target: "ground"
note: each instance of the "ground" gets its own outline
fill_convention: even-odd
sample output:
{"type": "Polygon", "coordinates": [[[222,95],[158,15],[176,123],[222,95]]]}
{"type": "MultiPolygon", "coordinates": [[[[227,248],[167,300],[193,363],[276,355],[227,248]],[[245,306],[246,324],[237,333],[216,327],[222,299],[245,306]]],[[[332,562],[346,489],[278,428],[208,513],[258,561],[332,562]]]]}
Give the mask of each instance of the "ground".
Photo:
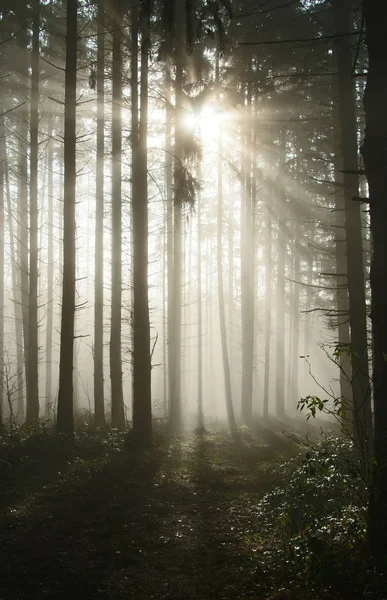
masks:
{"type": "Polygon", "coordinates": [[[0,597],[4,600],[40,599],[49,598],[72,600],[80,598],[137,599],[198,599],[263,598],[271,585],[254,579],[253,551],[246,543],[253,513],[251,508],[273,483],[270,465],[279,450],[256,436],[233,441],[227,435],[191,435],[184,440],[163,441],[151,451],[143,454],[130,449],[112,456],[108,461],[81,462],[39,490],[15,500],[2,511],[0,522],[0,597]]]}
{"type": "Polygon", "coordinates": [[[52,599],[59,600],[95,599],[120,600],[169,599],[173,600],[284,599],[307,600],[308,592],[300,581],[292,588],[292,570],[288,568],[281,573],[266,560],[276,545],[260,537],[257,513],[259,500],[279,483],[277,465],[300,452],[296,444],[283,434],[261,430],[254,432],[241,431],[235,439],[224,433],[192,434],[179,439],[169,439],[157,433],[154,448],[144,452],[136,450],[127,439],[125,448],[119,445],[104,456],[73,459],[58,472],[51,472],[44,486],[38,479],[4,498],[0,514],[0,600],[52,599]]]}

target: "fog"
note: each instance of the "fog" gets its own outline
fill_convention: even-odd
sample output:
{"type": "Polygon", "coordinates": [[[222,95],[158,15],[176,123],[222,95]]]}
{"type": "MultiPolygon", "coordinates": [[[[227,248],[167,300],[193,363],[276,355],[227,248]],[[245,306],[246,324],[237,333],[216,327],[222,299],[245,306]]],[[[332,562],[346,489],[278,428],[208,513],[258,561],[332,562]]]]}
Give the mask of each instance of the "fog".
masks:
{"type": "MultiPolygon", "coordinates": [[[[161,58],[162,35],[155,31],[144,64],[143,46],[130,47],[130,18],[124,11],[119,42],[106,23],[100,33],[101,13],[81,3],[78,26],[83,23],[78,49],[75,156],[76,160],[75,217],[76,263],[73,389],[75,419],[92,423],[95,406],[95,375],[103,371],[104,411],[109,421],[111,410],[112,327],[112,262],[119,260],[119,315],[122,385],[126,423],[132,424],[134,327],[148,322],[136,317],[135,293],[145,283],[137,284],[135,250],[140,248],[147,289],[143,306],[149,307],[150,343],[144,342],[151,364],[151,401],[153,418],[167,422],[175,405],[180,407],[182,428],[226,423],[231,405],[237,423],[248,425],[255,420],[300,416],[296,404],[305,395],[340,397],[340,361],[332,357],[335,347],[348,341],[346,276],[341,269],[345,242],[343,222],[343,189],[337,155],[338,99],[334,83],[307,82],[272,75],[277,59],[293,71],[305,53],[297,49],[290,55],[263,55],[259,48],[200,46],[161,58]],[[103,362],[96,367],[96,264],[102,277],[103,309],[103,362]],[[145,213],[136,212],[136,180],[144,170],[135,162],[137,125],[146,163],[145,213]],[[112,208],[119,189],[120,226],[112,224],[112,208]],[[95,238],[100,225],[103,237],[95,238]]],[[[8,71],[4,109],[1,119],[4,214],[2,227],[4,243],[3,378],[3,419],[22,423],[26,417],[28,367],[31,303],[28,278],[37,259],[38,386],[39,418],[55,420],[58,400],[62,326],[62,285],[69,253],[64,228],[70,178],[66,170],[66,121],[63,103],[68,84],[60,5],[43,14],[38,48],[33,47],[33,22],[25,47],[13,42],[3,50],[8,71]],[[33,238],[31,181],[36,168],[38,233],[33,238]],[[31,126],[38,115],[38,163],[32,163],[31,126]],[[20,67],[27,52],[38,60],[29,67],[20,67]],[[32,106],[30,78],[38,91],[38,105],[32,106]],[[47,25],[56,13],[55,28],[47,25]]],[[[329,69],[335,59],[329,46],[315,68],[329,69]]],[[[230,40],[242,24],[230,22],[230,40]]],[[[301,2],[300,9],[305,18],[311,6],[301,2]]]]}

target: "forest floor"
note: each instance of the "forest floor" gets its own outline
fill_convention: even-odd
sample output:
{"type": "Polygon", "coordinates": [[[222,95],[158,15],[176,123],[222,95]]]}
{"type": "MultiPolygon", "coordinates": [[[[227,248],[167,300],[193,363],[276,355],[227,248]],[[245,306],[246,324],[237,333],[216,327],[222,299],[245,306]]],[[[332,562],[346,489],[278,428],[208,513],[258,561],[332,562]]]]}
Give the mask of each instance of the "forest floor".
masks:
{"type": "Polygon", "coordinates": [[[65,469],[40,488],[13,499],[0,511],[0,600],[51,599],[68,600],[96,598],[112,600],[131,599],[212,600],[282,598],[308,598],[300,591],[293,597],[279,573],[262,569],[261,561],[271,548],[256,533],[256,508],[259,501],[277,482],[278,476],[275,466],[298,453],[297,445],[288,437],[265,430],[258,433],[242,432],[236,440],[225,434],[193,434],[183,439],[168,439],[161,436],[152,450],[145,452],[121,448],[104,460],[76,460],[69,469],[65,469]]]}

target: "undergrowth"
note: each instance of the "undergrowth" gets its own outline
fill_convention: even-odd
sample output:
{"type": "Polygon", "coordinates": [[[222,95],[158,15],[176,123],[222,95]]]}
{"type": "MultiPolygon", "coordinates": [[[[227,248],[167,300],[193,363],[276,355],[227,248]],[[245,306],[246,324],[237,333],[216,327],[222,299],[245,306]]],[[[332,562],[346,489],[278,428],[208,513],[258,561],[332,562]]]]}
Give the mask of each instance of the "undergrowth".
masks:
{"type": "Polygon", "coordinates": [[[281,483],[264,496],[257,505],[255,533],[251,536],[252,548],[260,557],[258,571],[274,573],[274,587],[280,590],[292,590],[292,597],[310,597],[311,591],[319,598],[331,597],[340,598],[383,598],[383,582],[376,580],[368,556],[366,535],[367,499],[367,489],[360,475],[360,470],[350,441],[339,437],[324,437],[314,444],[308,442],[307,452],[302,451],[298,458],[283,463],[276,469],[281,483]]]}
{"type": "Polygon", "coordinates": [[[74,432],[74,440],[69,444],[67,440],[57,435],[55,429],[50,423],[42,421],[38,427],[18,426],[0,428],[0,507],[4,507],[9,503],[17,500],[46,482],[51,480],[61,473],[70,469],[80,469],[83,465],[95,462],[100,463],[109,459],[113,454],[121,451],[124,447],[126,433],[118,430],[105,428],[94,428],[84,424],[74,432]]]}

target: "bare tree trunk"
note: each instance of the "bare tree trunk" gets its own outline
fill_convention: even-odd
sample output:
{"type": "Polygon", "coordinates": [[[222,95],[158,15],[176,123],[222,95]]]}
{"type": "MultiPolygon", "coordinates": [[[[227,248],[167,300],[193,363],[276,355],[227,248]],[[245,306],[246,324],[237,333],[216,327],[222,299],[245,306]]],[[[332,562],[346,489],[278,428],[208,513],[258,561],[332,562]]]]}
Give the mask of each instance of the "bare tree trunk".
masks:
{"type": "MultiPolygon", "coordinates": [[[[138,113],[132,113],[133,124],[132,135],[132,197],[133,219],[133,429],[139,443],[145,446],[149,446],[152,439],[151,369],[150,342],[149,304],[148,293],[148,202],[147,157],[148,106],[148,58],[150,42],[150,8],[148,4],[143,10],[141,21],[141,81],[140,104],[140,119],[138,123],[138,113]]],[[[132,60],[137,62],[137,42],[138,34],[136,22],[138,17],[134,9],[132,15],[132,43],[135,50],[132,60]]],[[[132,68],[132,98],[138,93],[136,70],[132,68]]]]}
{"type": "Polygon", "coordinates": [[[46,333],[46,354],[45,358],[46,362],[45,401],[45,418],[49,419],[52,408],[52,357],[53,315],[54,291],[53,287],[54,283],[54,260],[53,251],[54,247],[53,232],[53,221],[54,217],[53,204],[53,173],[54,169],[53,152],[53,142],[52,138],[53,128],[53,113],[51,107],[49,107],[47,134],[49,139],[48,144],[47,164],[48,174],[47,190],[48,200],[47,221],[48,225],[47,240],[47,310],[46,333]]]}
{"type": "MultiPolygon", "coordinates": [[[[197,315],[198,323],[197,331],[198,339],[197,355],[198,371],[198,388],[197,392],[198,404],[198,428],[199,432],[204,429],[203,393],[203,330],[202,289],[202,208],[202,202],[201,193],[199,189],[197,204],[197,241],[198,247],[197,252],[198,270],[197,268],[198,285],[197,289],[198,299],[197,315]]],[[[199,157],[198,175],[199,183],[201,178],[201,170],[200,159],[199,157]]]]}
{"type": "Polygon", "coordinates": [[[5,136],[0,135],[0,143],[1,153],[4,157],[3,167],[5,194],[7,201],[8,226],[10,245],[11,266],[12,280],[12,296],[14,311],[15,337],[16,350],[17,388],[17,414],[21,422],[24,412],[24,399],[23,392],[24,388],[23,367],[23,343],[22,320],[22,313],[20,283],[18,277],[20,272],[17,266],[16,247],[16,240],[14,231],[9,180],[8,173],[7,152],[5,136]]]}
{"type": "Polygon", "coordinates": [[[253,204],[256,200],[252,196],[252,154],[253,150],[252,119],[252,98],[251,85],[249,82],[247,92],[247,110],[244,137],[243,143],[245,147],[243,154],[244,162],[245,184],[242,196],[241,231],[241,299],[242,325],[242,391],[241,420],[242,424],[249,426],[252,421],[253,368],[254,364],[254,287],[255,273],[254,256],[255,252],[254,243],[253,204]]]}
{"type": "Polygon", "coordinates": [[[95,228],[95,278],[94,301],[94,421],[96,426],[105,426],[104,391],[103,333],[104,275],[104,182],[104,172],[105,136],[104,132],[105,120],[105,103],[104,99],[105,89],[105,0],[98,0],[98,36],[97,59],[97,145],[96,168],[96,205],[95,228]]]}
{"type": "Polygon", "coordinates": [[[29,331],[27,385],[26,424],[37,424],[39,417],[38,365],[38,136],[39,114],[38,110],[39,98],[39,38],[40,16],[40,0],[33,0],[33,24],[31,70],[31,94],[30,143],[30,258],[29,281],[29,331]]]}
{"type": "Polygon", "coordinates": [[[373,256],[371,270],[371,290],[372,294],[371,313],[373,333],[373,381],[374,403],[374,448],[375,464],[370,494],[368,521],[368,534],[371,551],[377,564],[381,570],[385,570],[387,541],[387,473],[387,405],[386,400],[387,378],[387,321],[386,317],[387,307],[387,204],[386,200],[387,180],[387,111],[387,80],[385,46],[387,34],[387,4],[382,0],[364,0],[363,4],[369,60],[367,84],[364,100],[366,120],[366,133],[363,149],[363,156],[369,185],[370,199],[371,233],[373,237],[373,256]]]}
{"type": "Polygon", "coordinates": [[[272,221],[270,205],[270,198],[266,197],[266,215],[265,264],[265,356],[264,379],[263,413],[263,417],[266,421],[269,416],[270,372],[271,350],[271,332],[272,310],[272,221]]]}
{"type": "Polygon", "coordinates": [[[284,381],[285,359],[284,353],[285,337],[285,310],[286,300],[285,295],[286,291],[285,280],[285,266],[286,250],[285,227],[286,195],[284,187],[284,179],[282,176],[284,171],[286,158],[285,136],[285,132],[281,131],[281,145],[280,149],[281,155],[279,168],[280,172],[277,182],[276,196],[277,202],[278,235],[277,242],[277,280],[276,311],[277,315],[276,324],[276,386],[275,390],[276,398],[276,413],[278,418],[283,418],[285,413],[285,388],[284,381]]]}
{"type": "MultiPolygon", "coordinates": [[[[166,101],[166,145],[165,166],[166,188],[166,216],[167,238],[167,328],[168,350],[167,360],[168,364],[168,386],[169,400],[172,379],[174,370],[171,359],[171,342],[173,338],[172,330],[173,328],[173,194],[172,190],[173,182],[173,160],[172,156],[173,152],[172,141],[172,119],[170,102],[171,100],[171,75],[169,62],[167,58],[165,69],[166,101]]],[[[170,400],[167,403],[170,412],[170,400]]]]}
{"type": "Polygon", "coordinates": [[[295,215],[296,220],[294,236],[294,279],[295,281],[293,291],[294,298],[293,303],[293,325],[292,348],[291,352],[292,360],[292,365],[290,387],[291,399],[290,408],[293,413],[296,410],[299,399],[299,363],[300,359],[299,354],[299,338],[300,316],[300,290],[301,270],[300,266],[301,262],[299,247],[299,241],[301,237],[301,233],[299,220],[299,216],[295,215]]]}
{"type": "MultiPolygon", "coordinates": [[[[232,397],[231,376],[228,351],[225,310],[224,295],[223,270],[223,254],[222,250],[223,232],[223,172],[222,163],[223,159],[222,154],[223,150],[222,143],[222,133],[219,129],[218,155],[217,172],[217,260],[218,282],[218,297],[220,325],[221,341],[225,390],[226,406],[229,428],[232,433],[236,429],[236,425],[232,397]]],[[[217,81],[219,81],[219,55],[217,55],[217,81]]]]}
{"type": "Polygon", "coordinates": [[[60,353],[57,431],[69,437],[73,436],[74,427],[73,410],[74,327],[75,313],[76,246],[75,196],[76,190],[76,78],[77,56],[77,16],[78,0],[67,0],[66,62],[65,81],[65,112],[64,135],[64,177],[63,244],[63,278],[60,353]]]}
{"type": "Polygon", "coordinates": [[[121,187],[122,171],[122,74],[122,0],[114,0],[113,7],[113,56],[112,77],[113,95],[112,118],[112,270],[111,315],[110,356],[111,397],[111,423],[113,427],[120,428],[125,427],[125,419],[123,393],[122,362],[121,338],[122,332],[121,314],[122,310],[122,191],[121,187]]]}
{"type": "MultiPolygon", "coordinates": [[[[4,244],[5,240],[4,205],[4,201],[5,195],[4,190],[5,170],[4,166],[5,166],[6,157],[3,151],[4,146],[1,143],[0,150],[0,427],[3,423],[4,384],[4,306],[5,295],[4,284],[5,251],[4,244]]],[[[0,117],[0,138],[5,137],[4,117],[0,117]]],[[[3,113],[3,108],[0,104],[0,113],[3,113]]]]}
{"type": "Polygon", "coordinates": [[[350,344],[349,317],[348,285],[347,274],[347,256],[345,226],[345,209],[343,173],[343,166],[337,150],[335,157],[335,208],[336,212],[335,229],[335,244],[336,274],[335,281],[337,289],[336,293],[338,316],[338,339],[339,343],[344,349],[339,358],[340,368],[340,395],[345,400],[345,404],[349,409],[349,414],[344,415],[343,424],[348,427],[349,431],[353,432],[352,414],[353,410],[353,394],[351,382],[351,377],[352,369],[349,351],[350,344]]]}
{"type": "Polygon", "coordinates": [[[347,35],[352,31],[351,8],[350,1],[336,0],[336,19],[337,39],[338,50],[337,54],[338,66],[339,107],[343,172],[347,258],[347,268],[349,299],[349,313],[352,357],[353,420],[354,442],[368,461],[369,445],[372,434],[371,394],[368,367],[368,353],[364,272],[361,215],[359,202],[353,199],[359,196],[358,165],[357,136],[356,105],[352,75],[352,45],[347,35]]]}
{"type": "Polygon", "coordinates": [[[175,190],[174,203],[174,213],[173,217],[174,227],[173,262],[173,289],[171,314],[172,318],[170,336],[169,352],[170,372],[170,426],[172,431],[179,431],[182,425],[181,404],[181,334],[182,312],[182,269],[183,265],[182,238],[182,211],[184,199],[181,195],[181,183],[184,176],[182,161],[183,157],[182,148],[182,131],[183,97],[182,85],[183,79],[184,32],[185,14],[185,2],[181,1],[175,4],[177,37],[175,55],[175,127],[174,164],[174,186],[175,190]]]}

